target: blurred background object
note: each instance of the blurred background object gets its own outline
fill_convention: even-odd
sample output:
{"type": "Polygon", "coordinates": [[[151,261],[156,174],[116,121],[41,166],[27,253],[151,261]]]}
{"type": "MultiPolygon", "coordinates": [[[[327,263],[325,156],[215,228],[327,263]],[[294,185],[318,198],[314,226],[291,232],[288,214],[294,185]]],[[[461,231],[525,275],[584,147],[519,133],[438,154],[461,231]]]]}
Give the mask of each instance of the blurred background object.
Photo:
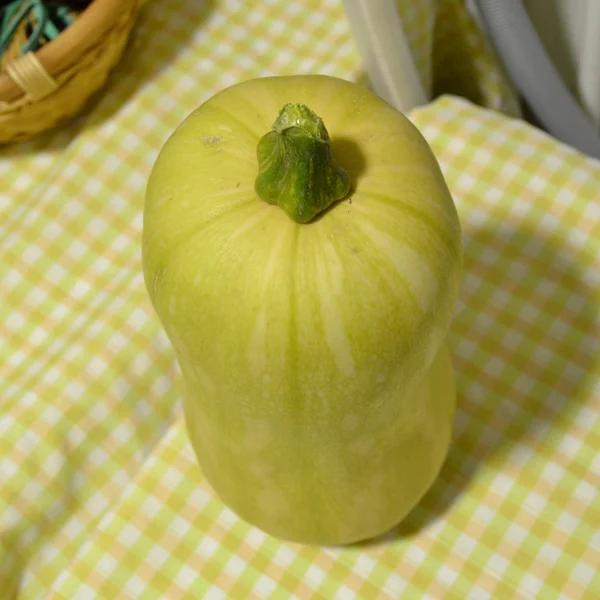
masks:
{"type": "Polygon", "coordinates": [[[371,85],[378,94],[403,112],[427,103],[441,95],[450,94],[464,97],[477,104],[514,116],[522,116],[517,94],[485,34],[462,0],[343,0],[344,8],[371,85]]]}
{"type": "MultiPolygon", "coordinates": [[[[366,71],[365,75],[376,92],[404,113],[446,94],[462,96],[479,105],[532,122],[560,140],[592,156],[600,157],[600,70],[597,66],[600,53],[600,3],[596,0],[421,0],[340,0],[366,71]]],[[[0,144],[30,138],[78,113],[93,94],[99,90],[123,52],[142,0],[0,0],[0,144]]]]}
{"type": "Polygon", "coordinates": [[[80,13],[89,5],[91,0],[55,0],[51,1],[43,0],[0,0],[0,68],[5,69],[9,63],[28,52],[36,52],[45,44],[55,39],[68,27],[73,23],[80,13]]]}
{"type": "Polygon", "coordinates": [[[525,0],[524,5],[535,29],[549,56],[565,84],[582,105],[595,125],[600,130],[600,2],[596,0],[525,0]]]}
{"type": "Polygon", "coordinates": [[[96,91],[100,89],[114,66],[120,58],[136,18],[140,0],[72,0],[60,2],[46,2],[42,0],[17,0],[3,5],[0,55],[0,143],[24,140],[53,127],[79,111],[96,91]]]}
{"type": "MultiPolygon", "coordinates": [[[[435,16],[431,25],[433,33],[429,38],[429,51],[435,70],[429,80],[419,67],[413,32],[414,4],[399,0],[345,0],[344,5],[370,80],[376,92],[400,110],[406,111],[426,103],[441,93],[458,93],[480,104],[489,104],[476,93],[486,89],[485,63],[491,65],[496,61],[488,55],[492,48],[525,106],[533,115],[534,122],[558,139],[592,156],[600,157],[600,138],[598,131],[600,108],[600,70],[597,66],[599,56],[600,2],[588,0],[576,3],[558,0],[549,3],[529,0],[526,7],[520,0],[474,0],[467,3],[450,0],[430,0],[424,3],[435,16]],[[474,24],[479,23],[479,32],[474,32],[474,24]]],[[[502,92],[504,109],[510,102],[504,82],[502,92]]]]}
{"type": "Polygon", "coordinates": [[[507,0],[500,2],[493,0],[477,0],[475,4],[487,31],[510,76],[517,86],[524,100],[544,129],[558,139],[594,157],[600,158],[600,137],[597,126],[593,121],[600,98],[600,79],[598,66],[599,50],[598,35],[600,28],[600,2],[587,0],[575,3],[556,0],[549,3],[530,2],[530,6],[536,17],[538,28],[546,34],[548,48],[561,47],[560,51],[554,51],[554,61],[543,43],[535,28],[523,2],[519,0],[507,0]],[[561,23],[564,36],[558,37],[550,31],[557,23],[561,23]],[[574,60],[572,68],[568,66],[568,55],[574,60]],[[558,20],[552,20],[553,13],[563,16],[558,20]],[[557,68],[556,63],[561,64],[561,69],[557,68]]]}

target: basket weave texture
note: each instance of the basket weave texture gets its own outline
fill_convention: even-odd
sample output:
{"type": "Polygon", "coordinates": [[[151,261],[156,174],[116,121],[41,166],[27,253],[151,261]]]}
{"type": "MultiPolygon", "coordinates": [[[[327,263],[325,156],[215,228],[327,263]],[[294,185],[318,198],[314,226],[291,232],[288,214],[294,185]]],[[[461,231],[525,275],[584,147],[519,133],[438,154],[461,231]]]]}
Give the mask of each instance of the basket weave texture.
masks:
{"type": "Polygon", "coordinates": [[[79,112],[92,95],[102,87],[111,71],[122,55],[137,16],[141,0],[94,0],[87,9],[83,11],[72,25],[54,40],[43,46],[38,52],[26,54],[8,63],[0,74],[0,143],[4,144],[27,139],[53,127],[79,112]]]}

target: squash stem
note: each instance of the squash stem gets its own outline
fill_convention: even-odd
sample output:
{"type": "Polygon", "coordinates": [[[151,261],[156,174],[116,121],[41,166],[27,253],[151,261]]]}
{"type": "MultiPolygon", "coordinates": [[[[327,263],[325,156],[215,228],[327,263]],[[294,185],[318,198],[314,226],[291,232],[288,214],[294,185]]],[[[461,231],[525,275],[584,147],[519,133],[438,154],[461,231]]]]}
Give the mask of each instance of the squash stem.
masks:
{"type": "Polygon", "coordinates": [[[347,195],[350,189],[350,180],[347,172],[335,162],[332,155],[329,135],[322,120],[309,108],[302,104],[286,104],[273,124],[272,129],[260,139],[257,148],[257,154],[259,170],[255,183],[256,194],[263,200],[280,207],[297,223],[307,223],[334,203],[347,195]]]}

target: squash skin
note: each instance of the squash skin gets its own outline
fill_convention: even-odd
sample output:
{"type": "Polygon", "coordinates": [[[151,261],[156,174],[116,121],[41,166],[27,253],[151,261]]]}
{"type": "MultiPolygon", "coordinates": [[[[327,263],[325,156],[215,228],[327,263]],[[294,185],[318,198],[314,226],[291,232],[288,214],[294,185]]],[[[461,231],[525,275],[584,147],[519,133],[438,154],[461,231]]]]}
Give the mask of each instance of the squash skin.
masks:
{"type": "Polygon", "coordinates": [[[186,119],[166,143],[155,164],[147,187],[142,246],[144,277],[150,298],[173,346],[183,374],[185,423],[203,472],[222,500],[244,519],[276,537],[312,544],[347,544],[382,534],[406,516],[434,481],[445,458],[450,441],[455,405],[453,373],[444,343],[458,293],[462,263],[461,233],[457,213],[438,165],[425,140],[405,117],[363,87],[326,76],[298,76],[255,79],[233,86],[214,96],[186,119]],[[257,170],[256,147],[284,103],[305,103],[322,118],[330,134],[335,160],[350,173],[352,194],[308,224],[295,223],[279,208],[257,198],[253,188],[257,170]]]}

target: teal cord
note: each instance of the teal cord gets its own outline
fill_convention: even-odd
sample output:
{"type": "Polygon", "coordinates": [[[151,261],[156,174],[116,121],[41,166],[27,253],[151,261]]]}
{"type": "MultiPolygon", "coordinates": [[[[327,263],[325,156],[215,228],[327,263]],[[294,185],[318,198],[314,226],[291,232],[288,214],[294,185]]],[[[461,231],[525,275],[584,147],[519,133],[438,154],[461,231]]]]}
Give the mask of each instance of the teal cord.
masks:
{"type": "Polygon", "coordinates": [[[36,20],[36,25],[31,35],[21,49],[21,54],[24,54],[33,50],[37,49],[40,40],[46,32],[46,27],[48,20],[48,11],[42,0],[29,0],[33,2],[32,9],[32,13],[36,20]]]}
{"type": "Polygon", "coordinates": [[[19,0],[7,6],[4,11],[2,27],[2,31],[0,34],[0,47],[4,53],[7,49],[20,23],[28,14],[30,10],[29,1],[27,0],[23,2],[19,0]]]}
{"type": "Polygon", "coordinates": [[[74,22],[67,5],[58,5],[51,1],[45,0],[14,0],[1,9],[2,18],[0,24],[0,56],[9,48],[13,37],[21,24],[26,19],[30,22],[35,22],[35,26],[28,39],[20,49],[20,54],[37,51],[42,44],[42,40],[52,41],[66,28],[74,22]]]}

